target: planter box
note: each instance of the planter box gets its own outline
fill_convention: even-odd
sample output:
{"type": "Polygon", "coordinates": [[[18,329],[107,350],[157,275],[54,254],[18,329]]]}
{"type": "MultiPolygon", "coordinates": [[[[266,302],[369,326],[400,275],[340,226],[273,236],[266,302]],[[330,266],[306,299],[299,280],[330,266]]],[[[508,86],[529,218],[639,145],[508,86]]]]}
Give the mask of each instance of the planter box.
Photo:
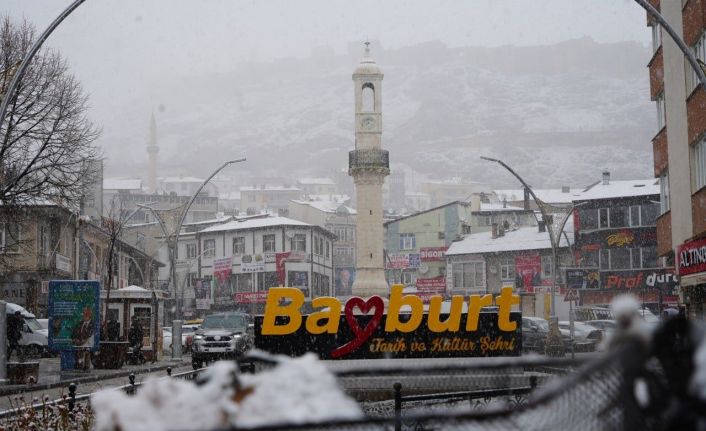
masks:
{"type": "Polygon", "coordinates": [[[18,363],[14,362],[9,362],[7,365],[7,374],[10,384],[26,384],[37,383],[39,371],[39,362],[22,362],[18,363]]]}
{"type": "Polygon", "coordinates": [[[113,342],[101,341],[99,350],[94,354],[93,363],[95,368],[102,369],[116,369],[120,368],[124,365],[128,349],[128,342],[113,342]]]}

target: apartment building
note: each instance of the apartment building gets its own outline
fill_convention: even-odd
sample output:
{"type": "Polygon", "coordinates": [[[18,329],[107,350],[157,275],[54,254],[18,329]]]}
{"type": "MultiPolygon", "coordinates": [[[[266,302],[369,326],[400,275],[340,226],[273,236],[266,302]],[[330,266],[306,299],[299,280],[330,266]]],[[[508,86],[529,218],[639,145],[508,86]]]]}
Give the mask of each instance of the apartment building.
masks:
{"type": "MultiPolygon", "coordinates": [[[[647,24],[652,28],[654,54],[648,65],[650,80],[650,98],[655,101],[657,131],[652,141],[654,158],[654,175],[661,179],[660,214],[656,221],[657,243],[657,254],[666,259],[667,266],[675,265],[679,276],[681,302],[686,304],[688,312],[692,317],[705,318],[704,309],[706,282],[706,264],[699,258],[705,254],[699,252],[706,246],[706,112],[703,108],[706,104],[706,91],[699,85],[696,73],[691,68],[678,46],[660,26],[648,15],[647,24]]],[[[701,61],[706,61],[706,4],[699,0],[666,1],[650,0],[654,5],[701,61]]]]}

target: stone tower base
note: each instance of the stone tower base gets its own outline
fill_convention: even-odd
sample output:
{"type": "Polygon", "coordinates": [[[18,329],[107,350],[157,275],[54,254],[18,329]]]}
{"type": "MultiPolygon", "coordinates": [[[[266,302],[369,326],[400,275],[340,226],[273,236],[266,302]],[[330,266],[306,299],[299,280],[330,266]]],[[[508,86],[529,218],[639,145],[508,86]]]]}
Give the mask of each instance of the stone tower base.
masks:
{"type": "Polygon", "coordinates": [[[356,272],[356,278],[352,287],[352,294],[361,297],[366,298],[374,295],[378,295],[384,298],[389,297],[390,290],[384,275],[384,270],[381,268],[358,268],[356,272]]]}

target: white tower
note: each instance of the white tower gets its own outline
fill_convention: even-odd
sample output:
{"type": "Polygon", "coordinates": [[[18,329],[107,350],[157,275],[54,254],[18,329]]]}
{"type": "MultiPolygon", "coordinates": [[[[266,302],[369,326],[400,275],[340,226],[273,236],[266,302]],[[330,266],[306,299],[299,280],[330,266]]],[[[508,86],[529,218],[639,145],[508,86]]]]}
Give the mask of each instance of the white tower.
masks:
{"type": "Polygon", "coordinates": [[[354,295],[364,297],[375,295],[388,296],[389,291],[384,272],[382,187],[385,176],[389,175],[389,153],[381,148],[382,118],[381,89],[382,72],[370,55],[369,42],[366,42],[365,56],[355,70],[353,76],[355,96],[355,150],[349,153],[349,173],[354,179],[356,190],[357,207],[356,234],[357,246],[356,267],[357,275],[351,290],[354,295]]]}
{"type": "Polygon", "coordinates": [[[154,113],[152,113],[150,121],[149,137],[147,145],[147,150],[149,158],[148,161],[148,185],[149,193],[155,193],[156,187],[157,155],[159,151],[159,147],[157,145],[157,139],[156,122],[154,117],[154,113]]]}

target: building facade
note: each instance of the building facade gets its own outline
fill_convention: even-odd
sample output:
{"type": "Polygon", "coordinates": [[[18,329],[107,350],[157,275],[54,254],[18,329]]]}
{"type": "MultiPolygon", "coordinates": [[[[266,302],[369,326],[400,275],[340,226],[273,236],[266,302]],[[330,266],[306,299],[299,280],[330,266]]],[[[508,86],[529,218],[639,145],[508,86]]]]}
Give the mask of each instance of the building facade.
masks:
{"type": "Polygon", "coordinates": [[[240,188],[240,212],[250,215],[254,215],[263,212],[268,212],[282,216],[287,216],[289,208],[289,201],[301,198],[302,192],[300,188],[286,185],[280,186],[262,184],[253,186],[244,186],[240,188]]]}
{"type": "Polygon", "coordinates": [[[308,301],[318,296],[328,296],[332,295],[333,265],[332,247],[334,234],[318,226],[284,217],[264,216],[232,221],[207,228],[196,233],[197,248],[195,252],[199,262],[198,277],[212,287],[211,300],[213,309],[230,309],[241,307],[261,312],[269,287],[284,286],[300,288],[308,301]]]}
{"type": "Polygon", "coordinates": [[[660,209],[659,198],[659,179],[619,181],[611,180],[609,172],[604,172],[602,181],[587,188],[575,202],[579,206],[574,213],[578,270],[584,275],[579,275],[573,287],[580,288],[581,305],[608,305],[615,295],[631,293],[642,299],[643,304],[658,311],[661,306],[675,306],[677,302],[674,267],[664,268],[658,256],[656,224],[660,209]]]}
{"type": "MultiPolygon", "coordinates": [[[[661,180],[661,213],[657,221],[657,254],[665,258],[668,266],[676,265],[681,289],[681,298],[691,316],[705,317],[704,306],[706,299],[706,268],[690,258],[704,245],[703,239],[706,235],[706,111],[702,108],[706,103],[706,91],[698,82],[697,76],[685,59],[677,45],[661,27],[648,15],[648,22],[653,34],[653,56],[649,63],[650,95],[656,106],[657,132],[652,141],[654,158],[654,175],[661,180]]],[[[706,4],[698,0],[666,1],[651,0],[652,5],[656,7],[677,33],[701,61],[706,61],[706,4]]]]}

